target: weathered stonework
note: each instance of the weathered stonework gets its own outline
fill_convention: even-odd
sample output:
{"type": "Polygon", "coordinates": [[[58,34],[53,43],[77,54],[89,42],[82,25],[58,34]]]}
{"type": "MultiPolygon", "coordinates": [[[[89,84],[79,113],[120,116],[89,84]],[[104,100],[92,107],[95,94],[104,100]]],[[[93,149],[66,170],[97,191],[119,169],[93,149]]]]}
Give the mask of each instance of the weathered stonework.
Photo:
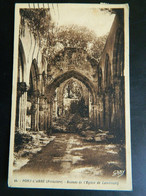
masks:
{"type": "Polygon", "coordinates": [[[72,79],[78,82],[83,90],[83,98],[85,99],[85,103],[88,107],[90,120],[96,129],[101,129],[108,130],[116,134],[117,131],[124,135],[124,49],[123,45],[124,41],[123,32],[123,22],[120,16],[120,13],[117,13],[109,34],[101,57],[100,62],[88,54],[87,51],[82,48],[76,48],[66,47],[57,53],[50,59],[45,58],[39,44],[26,24],[24,33],[20,35],[19,44],[18,74],[17,79],[18,86],[17,91],[16,126],[24,131],[33,130],[37,131],[42,130],[49,130],[53,125],[53,119],[65,114],[65,111],[63,101],[63,90],[67,82],[72,79]]]}

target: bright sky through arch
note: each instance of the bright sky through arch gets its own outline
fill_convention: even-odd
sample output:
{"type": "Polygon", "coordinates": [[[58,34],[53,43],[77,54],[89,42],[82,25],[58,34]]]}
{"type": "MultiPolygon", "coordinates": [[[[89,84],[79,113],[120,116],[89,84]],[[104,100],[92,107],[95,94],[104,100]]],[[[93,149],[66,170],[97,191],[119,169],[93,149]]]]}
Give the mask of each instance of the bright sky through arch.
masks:
{"type": "Polygon", "coordinates": [[[62,4],[52,4],[54,5],[50,5],[51,16],[53,21],[59,26],[69,25],[73,25],[84,26],[88,28],[90,30],[94,31],[97,36],[102,36],[108,33],[109,32],[113,22],[115,15],[116,14],[111,14],[111,13],[105,10],[101,10],[101,9],[95,7],[91,7],[80,5],[76,5],[70,6],[62,4]]]}

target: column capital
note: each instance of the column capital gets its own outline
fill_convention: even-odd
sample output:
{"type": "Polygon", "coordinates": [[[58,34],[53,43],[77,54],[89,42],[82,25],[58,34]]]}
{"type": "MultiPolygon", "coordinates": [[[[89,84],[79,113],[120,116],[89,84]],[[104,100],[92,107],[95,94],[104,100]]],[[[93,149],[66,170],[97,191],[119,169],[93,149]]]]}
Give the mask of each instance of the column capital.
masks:
{"type": "Polygon", "coordinates": [[[26,82],[18,82],[17,85],[17,91],[19,96],[20,96],[26,92],[27,92],[28,89],[28,85],[27,87],[26,82]]]}

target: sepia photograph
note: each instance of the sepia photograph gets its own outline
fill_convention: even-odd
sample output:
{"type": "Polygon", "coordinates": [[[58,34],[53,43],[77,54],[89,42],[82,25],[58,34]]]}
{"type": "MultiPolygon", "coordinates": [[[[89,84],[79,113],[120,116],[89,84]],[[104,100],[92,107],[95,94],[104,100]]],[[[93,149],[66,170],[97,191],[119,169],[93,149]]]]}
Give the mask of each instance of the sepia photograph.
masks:
{"type": "Polygon", "coordinates": [[[129,9],[128,4],[63,4],[32,3],[28,4],[15,4],[13,76],[11,119],[11,127],[9,161],[9,170],[8,183],[9,187],[73,189],[108,190],[132,190],[131,159],[131,145],[129,87],[129,9]]]}

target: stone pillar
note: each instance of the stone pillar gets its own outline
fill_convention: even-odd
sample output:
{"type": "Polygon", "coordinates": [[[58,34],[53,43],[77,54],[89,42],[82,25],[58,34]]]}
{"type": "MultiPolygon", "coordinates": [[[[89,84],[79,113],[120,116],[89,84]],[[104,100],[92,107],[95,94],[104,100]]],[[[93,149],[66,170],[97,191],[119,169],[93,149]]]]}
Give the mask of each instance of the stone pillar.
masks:
{"type": "Polygon", "coordinates": [[[34,131],[36,131],[35,127],[36,128],[35,124],[36,126],[35,119],[36,121],[35,115],[36,109],[35,98],[31,98],[32,103],[31,108],[31,129],[34,131]]]}
{"type": "Polygon", "coordinates": [[[19,129],[21,129],[22,119],[22,95],[19,99],[19,121],[18,125],[19,129]]]}
{"type": "Polygon", "coordinates": [[[25,92],[26,93],[22,94],[19,100],[19,121],[18,126],[19,124],[19,129],[21,129],[21,131],[26,132],[26,118],[27,104],[27,93],[25,92]]]}
{"type": "Polygon", "coordinates": [[[57,117],[57,101],[58,100],[54,99],[53,104],[53,115],[52,113],[54,119],[55,118],[57,117]]]}
{"type": "Polygon", "coordinates": [[[115,114],[114,118],[115,124],[115,130],[118,130],[120,126],[120,110],[119,103],[120,99],[119,94],[119,89],[120,91],[119,86],[117,82],[115,85],[115,114]]]}
{"type": "Polygon", "coordinates": [[[27,103],[27,94],[26,89],[27,91],[27,86],[25,82],[18,82],[17,85],[17,98],[19,101],[18,105],[16,106],[18,107],[16,112],[18,112],[17,116],[19,117],[15,120],[17,120],[17,123],[16,123],[19,129],[21,129],[22,132],[25,132],[26,130],[26,119],[27,103]]]}
{"type": "Polygon", "coordinates": [[[96,113],[94,107],[96,106],[92,104],[91,103],[90,108],[89,118],[91,122],[95,127],[96,122],[95,124],[95,118],[97,114],[96,113]]]}
{"type": "Polygon", "coordinates": [[[113,95],[114,99],[113,108],[114,106],[114,111],[112,117],[112,126],[114,131],[118,138],[123,137],[124,139],[124,127],[125,129],[124,123],[125,125],[124,119],[125,121],[124,116],[125,118],[124,113],[124,78],[118,77],[120,78],[116,77],[118,78],[115,78],[114,85],[114,91],[113,95]]]}
{"type": "Polygon", "coordinates": [[[98,108],[99,122],[99,128],[102,129],[103,129],[104,125],[104,120],[103,122],[104,118],[104,109],[103,105],[104,107],[103,100],[104,102],[103,97],[104,96],[100,96],[99,98],[98,96],[98,108]]]}
{"type": "Polygon", "coordinates": [[[109,114],[110,116],[109,111],[109,96],[107,93],[105,96],[105,129],[109,130],[109,114]]]}
{"type": "Polygon", "coordinates": [[[97,128],[101,128],[101,117],[102,109],[102,105],[100,99],[100,97],[98,97],[97,102],[97,128]]]}
{"type": "Polygon", "coordinates": [[[26,122],[27,108],[27,93],[26,91],[23,95],[23,101],[24,107],[23,116],[24,114],[23,121],[23,126],[24,124],[23,128],[25,132],[26,130],[26,122]]]}
{"type": "Polygon", "coordinates": [[[43,106],[45,106],[44,111],[44,129],[47,130],[48,126],[48,105],[46,97],[44,100],[45,105],[43,106]]]}
{"type": "Polygon", "coordinates": [[[105,129],[106,123],[106,102],[105,97],[106,97],[104,93],[103,98],[103,124],[102,128],[105,129]]]}
{"type": "Polygon", "coordinates": [[[48,129],[52,127],[52,104],[53,106],[52,102],[49,102],[48,105],[48,129]]]}
{"type": "Polygon", "coordinates": [[[94,103],[93,108],[93,112],[94,116],[93,114],[94,127],[97,129],[97,108],[98,108],[97,104],[95,105],[94,103]]]}
{"type": "Polygon", "coordinates": [[[39,100],[39,130],[44,130],[45,126],[45,102],[44,98],[40,97],[39,100]]]}
{"type": "Polygon", "coordinates": [[[39,131],[39,98],[37,96],[36,101],[36,110],[35,117],[36,121],[35,119],[36,124],[35,122],[36,130],[37,131],[39,131]]]}
{"type": "Polygon", "coordinates": [[[82,85],[83,90],[83,94],[82,95],[85,101],[85,105],[88,106],[89,104],[89,95],[90,93],[86,86],[82,85]]]}
{"type": "Polygon", "coordinates": [[[113,131],[114,127],[114,123],[115,109],[114,96],[114,92],[111,96],[111,101],[110,106],[111,104],[110,108],[111,106],[111,116],[110,121],[111,119],[111,125],[110,126],[112,129],[113,131]]]}
{"type": "Polygon", "coordinates": [[[63,107],[63,91],[62,93],[63,89],[64,86],[60,86],[60,88],[58,88],[57,93],[57,101],[56,99],[57,103],[57,115],[58,117],[62,115],[63,113],[64,108],[63,107]]]}
{"type": "Polygon", "coordinates": [[[91,95],[89,91],[89,118],[91,121],[92,117],[92,104],[91,95]]]}
{"type": "Polygon", "coordinates": [[[113,129],[112,128],[112,120],[113,106],[113,94],[111,94],[113,93],[109,94],[109,100],[108,98],[109,104],[109,130],[113,129]]]}

